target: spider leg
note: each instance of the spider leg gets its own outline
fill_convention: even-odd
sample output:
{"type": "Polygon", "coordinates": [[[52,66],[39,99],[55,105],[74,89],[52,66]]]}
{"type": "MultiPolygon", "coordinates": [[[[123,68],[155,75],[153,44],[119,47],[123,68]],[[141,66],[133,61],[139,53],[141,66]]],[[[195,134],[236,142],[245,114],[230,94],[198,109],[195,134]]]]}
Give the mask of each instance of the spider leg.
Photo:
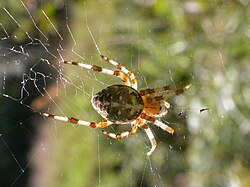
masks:
{"type": "Polygon", "coordinates": [[[130,86],[131,84],[129,80],[127,75],[120,71],[115,71],[103,68],[99,66],[86,64],[73,61],[64,61],[65,64],[74,65],[87,69],[91,70],[105,74],[112,75],[114,75],[122,79],[122,81],[126,84],[124,85],[130,86]]]}
{"type": "Polygon", "coordinates": [[[169,85],[159,88],[149,89],[144,89],[139,91],[141,96],[150,95],[156,95],[156,93],[161,92],[167,90],[172,90],[173,86],[169,85]]]}
{"type": "Polygon", "coordinates": [[[135,134],[138,128],[135,122],[132,124],[132,129],[128,131],[123,132],[118,134],[107,132],[109,131],[102,130],[101,132],[104,134],[116,139],[120,139],[125,137],[129,137],[127,136],[135,134]]]}
{"type": "Polygon", "coordinates": [[[117,67],[120,71],[126,74],[131,80],[131,86],[135,89],[137,90],[137,86],[138,86],[137,82],[137,78],[136,80],[134,73],[130,71],[119,63],[111,59],[106,56],[102,55],[100,55],[102,59],[117,67]]]}
{"type": "Polygon", "coordinates": [[[190,84],[188,85],[183,88],[173,91],[166,93],[160,96],[157,96],[152,98],[152,102],[155,102],[169,99],[170,98],[180,94],[184,92],[189,89],[192,85],[193,84],[190,84]]]}
{"type": "Polygon", "coordinates": [[[97,123],[93,122],[89,122],[78,119],[71,117],[70,118],[65,116],[59,116],[46,113],[42,112],[40,114],[46,117],[55,119],[56,120],[61,121],[68,122],[79,125],[88,126],[92,128],[103,128],[108,126],[112,124],[113,123],[109,121],[105,121],[97,123]]]}
{"type": "Polygon", "coordinates": [[[142,113],[140,116],[141,118],[147,120],[145,121],[149,121],[161,128],[171,134],[175,133],[174,132],[174,129],[173,129],[167,125],[160,121],[150,116],[145,113],[142,113]]]}
{"type": "Polygon", "coordinates": [[[151,130],[147,124],[143,122],[143,119],[139,119],[139,117],[132,125],[132,130],[124,132],[123,132],[120,134],[111,133],[103,130],[102,133],[107,135],[111,137],[116,139],[120,139],[128,136],[131,135],[135,134],[138,128],[138,126],[143,129],[146,133],[150,141],[151,145],[151,149],[147,154],[147,156],[150,156],[156,148],[157,144],[157,143],[151,130]]]}
{"type": "Polygon", "coordinates": [[[158,95],[158,93],[167,90],[171,90],[172,88],[172,86],[167,86],[160,88],[152,89],[148,89],[142,90],[141,89],[140,94],[144,102],[144,113],[145,113],[149,116],[156,117],[160,117],[166,115],[168,111],[167,109],[171,106],[170,105],[166,100],[177,95],[182,93],[187,90],[191,87],[191,84],[190,84],[185,87],[184,88],[173,91],[170,91],[166,93],[159,93],[162,95],[158,95]]]}
{"type": "Polygon", "coordinates": [[[141,128],[145,131],[149,139],[151,144],[151,148],[149,152],[148,151],[147,156],[150,156],[156,148],[157,144],[157,143],[152,132],[150,128],[146,123],[147,122],[143,122],[144,120],[139,118],[137,124],[138,122],[138,124],[140,127],[141,128]]]}

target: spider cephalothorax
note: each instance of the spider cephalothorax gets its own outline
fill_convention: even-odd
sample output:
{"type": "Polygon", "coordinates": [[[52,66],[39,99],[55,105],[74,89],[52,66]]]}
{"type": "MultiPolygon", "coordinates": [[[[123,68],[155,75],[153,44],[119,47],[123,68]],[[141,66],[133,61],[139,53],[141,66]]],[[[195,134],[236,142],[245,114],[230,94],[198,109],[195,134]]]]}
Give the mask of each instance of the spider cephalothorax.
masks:
{"type": "Polygon", "coordinates": [[[60,116],[50,114],[42,112],[41,114],[46,117],[53,118],[57,120],[74,123],[75,124],[88,126],[94,128],[103,128],[113,124],[131,124],[132,129],[118,134],[111,133],[103,130],[103,133],[113,138],[119,139],[134,134],[139,127],[145,131],[151,143],[151,150],[147,153],[148,157],[155,150],[157,143],[151,130],[147,123],[150,122],[172,134],[175,131],[170,127],[157,119],[166,114],[170,104],[166,100],[177,95],[182,93],[190,88],[191,84],[188,85],[181,89],[173,90],[173,86],[166,86],[161,88],[138,90],[137,87],[137,81],[133,73],[118,63],[101,54],[102,59],[117,67],[119,69],[115,71],[103,68],[95,65],[91,65],[70,61],[63,61],[66,64],[76,65],[88,69],[106,74],[113,75],[121,78],[125,85],[112,85],[102,90],[93,96],[91,101],[94,108],[105,120],[105,121],[97,123],[80,120],[72,117],[60,116]]]}

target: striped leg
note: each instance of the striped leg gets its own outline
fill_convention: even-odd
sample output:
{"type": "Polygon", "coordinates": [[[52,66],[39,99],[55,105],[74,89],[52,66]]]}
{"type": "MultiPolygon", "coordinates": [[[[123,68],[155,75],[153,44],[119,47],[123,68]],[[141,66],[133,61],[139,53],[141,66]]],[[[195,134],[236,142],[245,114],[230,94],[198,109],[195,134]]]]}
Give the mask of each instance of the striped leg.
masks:
{"type": "Polygon", "coordinates": [[[103,130],[102,129],[102,133],[116,139],[119,139],[130,136],[131,135],[135,134],[138,128],[135,122],[132,124],[132,129],[128,131],[123,132],[119,134],[111,133],[107,131],[103,130]]]}
{"type": "Polygon", "coordinates": [[[167,125],[156,119],[152,117],[147,115],[148,114],[142,113],[140,116],[141,118],[147,120],[145,121],[149,121],[151,122],[157,126],[161,128],[171,134],[175,133],[174,132],[174,129],[173,129],[167,125]]]}
{"type": "Polygon", "coordinates": [[[82,63],[80,63],[73,61],[64,61],[65,64],[74,65],[87,69],[99,72],[110,75],[113,75],[118,77],[122,79],[122,80],[125,84],[125,85],[129,86],[131,85],[127,75],[120,71],[115,71],[103,68],[99,66],[86,64],[82,63]]]}
{"type": "Polygon", "coordinates": [[[162,95],[163,96],[155,97],[156,100],[166,100],[170,98],[180,94],[184,92],[189,89],[192,85],[193,84],[190,84],[188,85],[183,88],[173,91],[167,93],[162,95]]]}
{"type": "Polygon", "coordinates": [[[135,89],[137,90],[137,85],[138,87],[137,80],[135,77],[134,73],[130,71],[119,63],[111,59],[110,59],[106,56],[101,55],[101,58],[106,61],[115,66],[122,72],[125,73],[129,78],[130,76],[131,82],[131,86],[135,89]]]}
{"type": "Polygon", "coordinates": [[[140,90],[140,94],[141,96],[150,95],[160,92],[168,90],[171,90],[173,87],[170,85],[168,85],[160,88],[150,89],[146,89],[140,90]]]}
{"type": "Polygon", "coordinates": [[[140,121],[138,121],[138,125],[145,131],[149,139],[151,144],[151,148],[150,150],[147,154],[147,156],[150,156],[154,151],[156,149],[157,143],[152,132],[150,128],[146,123],[147,122],[142,122],[145,120],[141,119],[137,119],[140,121]]]}
{"type": "Polygon", "coordinates": [[[173,91],[167,92],[169,93],[163,93],[165,94],[158,96],[152,94],[154,93],[151,93],[151,94],[147,99],[148,102],[151,103],[157,103],[161,101],[168,100],[170,98],[180,94],[184,92],[189,89],[192,85],[190,84],[184,87],[184,88],[173,91]]]}
{"type": "Polygon", "coordinates": [[[104,121],[99,123],[89,122],[81,120],[71,117],[71,118],[64,116],[59,116],[46,113],[42,112],[41,115],[46,116],[44,117],[52,118],[59,121],[69,122],[75,124],[79,125],[88,126],[92,128],[103,128],[108,126],[112,124],[112,122],[108,121],[104,121]]]}

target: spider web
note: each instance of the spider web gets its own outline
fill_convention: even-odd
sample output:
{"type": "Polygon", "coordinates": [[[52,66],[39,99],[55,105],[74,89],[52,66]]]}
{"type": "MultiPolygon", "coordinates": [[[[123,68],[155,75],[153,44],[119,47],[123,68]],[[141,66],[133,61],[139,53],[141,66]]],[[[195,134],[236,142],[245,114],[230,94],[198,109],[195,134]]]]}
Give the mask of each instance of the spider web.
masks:
{"type": "MultiPolygon", "coordinates": [[[[248,74],[249,66],[235,66],[232,59],[237,57],[239,62],[246,63],[249,58],[247,45],[244,41],[249,39],[247,20],[241,18],[247,11],[250,4],[246,1],[231,2],[227,4],[222,2],[202,3],[195,1],[180,2],[172,1],[136,1],[127,3],[108,1],[91,2],[73,1],[24,1],[0,3],[0,89],[1,113],[0,117],[1,159],[1,186],[189,186],[246,186],[250,183],[246,176],[250,173],[249,168],[249,117],[248,74]],[[101,134],[99,129],[75,126],[70,124],[43,118],[38,112],[45,112],[98,122],[103,119],[93,110],[90,101],[93,94],[110,85],[121,82],[116,77],[104,75],[69,65],[63,65],[62,61],[69,60],[97,65],[111,69],[116,69],[99,58],[100,53],[116,60],[136,74],[140,88],[160,87],[168,83],[174,85],[178,88],[192,82],[194,88],[170,101],[172,106],[168,115],[160,120],[171,125],[175,130],[173,137],[150,124],[158,143],[156,150],[149,159],[146,154],[150,148],[150,144],[145,134],[140,131],[131,137],[120,140],[114,140],[101,134]],[[233,12],[235,17],[231,20],[227,17],[233,12]],[[230,46],[245,46],[240,48],[230,48],[230,46]],[[236,87],[239,91],[236,95],[234,91],[236,87]],[[238,79],[240,72],[243,79],[238,79]]],[[[107,129],[115,133],[127,130],[129,126],[113,126],[107,129]]]]}

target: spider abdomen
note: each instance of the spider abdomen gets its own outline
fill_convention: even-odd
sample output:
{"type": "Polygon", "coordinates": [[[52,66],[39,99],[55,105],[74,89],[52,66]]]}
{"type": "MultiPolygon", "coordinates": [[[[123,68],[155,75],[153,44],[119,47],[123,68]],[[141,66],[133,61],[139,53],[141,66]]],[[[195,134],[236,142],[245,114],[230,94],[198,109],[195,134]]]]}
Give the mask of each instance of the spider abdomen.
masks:
{"type": "Polygon", "coordinates": [[[95,110],[104,118],[115,123],[121,123],[119,124],[131,122],[136,119],[142,113],[144,106],[142,97],[141,97],[139,92],[133,88],[125,85],[112,85],[102,90],[93,96],[92,100],[92,104],[95,110]]]}

